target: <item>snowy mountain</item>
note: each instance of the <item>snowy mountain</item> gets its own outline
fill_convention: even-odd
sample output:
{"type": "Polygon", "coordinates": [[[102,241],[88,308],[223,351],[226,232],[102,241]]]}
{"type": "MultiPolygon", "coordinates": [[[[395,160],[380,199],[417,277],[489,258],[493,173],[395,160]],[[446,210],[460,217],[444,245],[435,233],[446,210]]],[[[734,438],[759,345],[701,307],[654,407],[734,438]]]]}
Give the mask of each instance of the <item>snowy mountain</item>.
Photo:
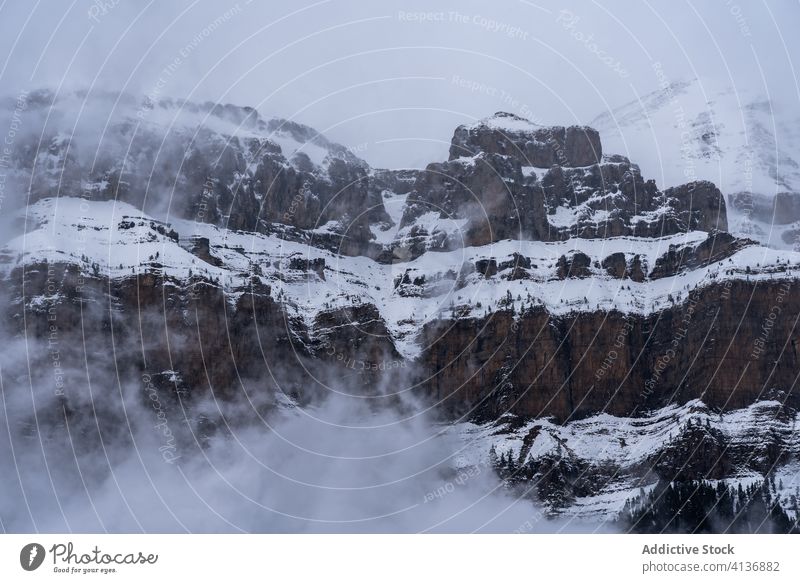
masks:
{"type": "MultiPolygon", "coordinates": [[[[317,525],[299,520],[291,485],[359,491],[354,475],[400,490],[369,498],[369,509],[382,519],[421,504],[464,474],[482,476],[472,501],[496,494],[534,506],[555,520],[623,521],[627,501],[671,482],[702,480],[738,484],[780,476],[785,483],[776,499],[785,513],[795,517],[797,390],[800,253],[754,230],[766,215],[753,211],[745,231],[739,191],[766,198],[800,184],[791,147],[770,159],[768,144],[794,129],[768,130],[769,110],[749,101],[737,130],[731,94],[716,93],[693,111],[687,100],[699,83],[673,85],[583,126],[542,127],[505,112],[455,128],[449,158],[418,170],[373,169],[349,151],[295,121],[264,118],[252,108],[165,101],[154,103],[115,93],[101,97],[32,95],[7,169],[18,206],[0,252],[0,290],[6,299],[3,326],[10,345],[25,343],[24,352],[8,351],[1,363],[8,377],[31,389],[31,400],[20,393],[5,405],[15,421],[8,443],[24,448],[33,434],[57,447],[67,430],[80,437],[79,451],[92,455],[120,439],[125,422],[135,443],[143,427],[172,420],[159,451],[201,476],[205,451],[225,451],[243,428],[257,445],[259,464],[283,447],[272,428],[283,427],[302,448],[243,487],[287,479],[290,488],[276,496],[252,493],[300,530],[317,525]],[[361,461],[396,455],[395,441],[420,454],[403,456],[403,477],[388,462],[341,471],[327,457],[361,461]],[[377,453],[366,438],[338,437],[360,427],[396,427],[374,443],[389,449],[377,453]],[[752,155],[752,186],[739,175],[740,157],[752,155]],[[691,136],[680,152],[666,149],[674,137],[691,136]],[[689,131],[674,119],[676,99],[681,105],[689,131]],[[653,159],[646,143],[654,134],[662,148],[653,159]],[[332,450],[318,461],[308,441],[332,450]],[[320,438],[301,418],[325,424],[320,438]]],[[[233,483],[250,475],[237,465],[233,483]]],[[[774,198],[790,208],[794,194],[774,198]]]]}
{"type": "Polygon", "coordinates": [[[661,88],[596,117],[590,124],[600,132],[605,147],[624,154],[633,153],[644,172],[666,186],[681,184],[693,180],[709,180],[716,184],[727,198],[731,233],[752,238],[771,246],[788,249],[794,246],[800,218],[800,116],[794,108],[773,98],[764,90],[727,86],[706,80],[689,81],[664,82],[661,88]]]}

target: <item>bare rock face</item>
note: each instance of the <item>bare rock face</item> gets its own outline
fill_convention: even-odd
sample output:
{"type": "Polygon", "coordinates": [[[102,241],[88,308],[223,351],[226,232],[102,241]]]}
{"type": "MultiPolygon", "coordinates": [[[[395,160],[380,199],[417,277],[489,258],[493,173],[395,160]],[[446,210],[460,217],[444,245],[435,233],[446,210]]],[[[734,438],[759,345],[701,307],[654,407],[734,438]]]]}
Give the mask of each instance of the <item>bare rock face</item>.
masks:
{"type": "Polygon", "coordinates": [[[485,278],[489,278],[493,277],[497,274],[498,270],[497,263],[495,259],[484,259],[476,261],[475,266],[475,270],[485,278]]]}
{"type": "Polygon", "coordinates": [[[602,266],[610,276],[619,279],[621,279],[625,277],[627,269],[627,262],[625,254],[621,252],[617,252],[610,255],[603,260],[602,266]]]}
{"type": "Polygon", "coordinates": [[[718,188],[712,183],[707,181],[696,181],[685,185],[667,189],[664,193],[671,201],[681,221],[690,229],[695,230],[712,231],[716,230],[727,231],[728,225],[725,200],[718,188]]]}
{"type": "Polygon", "coordinates": [[[379,194],[384,191],[389,191],[395,194],[408,194],[413,188],[419,172],[417,169],[372,169],[370,172],[370,191],[379,194]]]}
{"type": "Polygon", "coordinates": [[[742,248],[755,244],[755,242],[747,239],[738,239],[726,232],[716,232],[709,234],[706,240],[695,246],[689,245],[671,245],[667,252],[657,259],[649,276],[653,279],[670,276],[726,259],[742,248]]]}
{"type": "MultiPolygon", "coordinates": [[[[440,218],[441,227],[438,238],[435,232],[419,229],[415,235],[434,239],[442,250],[474,245],[482,245],[505,238],[549,240],[549,227],[545,219],[544,202],[542,190],[534,188],[531,180],[523,176],[522,169],[517,159],[495,154],[481,154],[475,159],[458,159],[430,165],[418,175],[413,191],[409,195],[400,227],[413,227],[420,216],[435,212],[440,218]]],[[[429,243],[424,248],[438,248],[429,243]]],[[[406,241],[397,241],[401,245],[407,245],[406,241]]]]}
{"type": "Polygon", "coordinates": [[[210,242],[208,238],[204,237],[197,237],[193,242],[190,250],[192,254],[209,264],[215,266],[219,266],[224,263],[218,258],[212,255],[210,248],[210,242]]]}
{"type": "Polygon", "coordinates": [[[316,355],[322,362],[341,367],[352,376],[354,381],[353,392],[359,394],[365,391],[373,393],[377,376],[388,371],[398,370],[406,365],[393,345],[391,336],[377,309],[371,304],[362,304],[351,307],[323,312],[315,318],[312,334],[314,339],[312,343],[316,355]]]}
{"type": "Polygon", "coordinates": [[[522,280],[531,278],[529,270],[536,267],[532,262],[530,258],[522,255],[516,252],[513,252],[510,260],[508,260],[499,264],[499,271],[510,269],[512,270],[507,276],[509,280],[522,280]]]}
{"type": "Polygon", "coordinates": [[[560,279],[573,278],[583,278],[591,276],[590,265],[591,267],[591,260],[586,254],[579,252],[575,252],[568,256],[562,255],[557,262],[557,277],[560,279]]]}
{"type": "Polygon", "coordinates": [[[608,275],[617,279],[630,279],[633,281],[641,283],[647,278],[646,267],[639,254],[635,254],[629,259],[624,252],[617,252],[608,256],[602,261],[601,266],[608,275]]]}
{"type": "MultiPolygon", "coordinates": [[[[251,379],[261,379],[256,392],[262,395],[281,391],[302,403],[326,391],[325,383],[349,374],[355,391],[374,384],[375,376],[399,371],[401,361],[383,321],[373,305],[365,304],[345,310],[329,310],[315,319],[312,329],[273,295],[271,287],[254,275],[247,285],[236,291],[234,302],[216,282],[196,275],[185,281],[164,277],[156,264],[148,273],[117,279],[87,276],[76,265],[42,265],[16,270],[3,284],[2,291],[16,300],[4,310],[2,324],[10,333],[46,339],[52,322],[57,322],[61,358],[67,362],[88,362],[94,372],[114,378],[117,372],[135,380],[144,374],[155,378],[166,370],[172,380],[163,383],[164,401],[180,408],[179,396],[187,402],[210,395],[224,399],[239,399],[251,379]],[[30,299],[49,286],[57,291],[52,301],[32,303],[30,299]],[[114,359],[107,358],[113,335],[114,359]],[[26,320],[19,315],[22,309],[26,310],[26,320]],[[81,303],[94,309],[79,309],[81,303]]],[[[324,270],[324,263],[308,262],[294,267],[317,271],[324,270]]],[[[47,371],[48,353],[43,351],[41,369],[47,371]]]]}
{"type": "Polygon", "coordinates": [[[602,148],[599,133],[593,128],[586,126],[571,126],[564,130],[563,145],[567,161],[569,166],[587,166],[599,163],[602,159],[602,148]]]}
{"type": "Polygon", "coordinates": [[[629,261],[626,276],[636,282],[642,282],[645,280],[647,267],[641,257],[637,254],[629,261]]]}
{"type": "Polygon", "coordinates": [[[634,416],[673,402],[684,403],[698,398],[711,407],[728,410],[746,407],[759,399],[775,399],[791,407],[800,407],[800,394],[793,388],[800,356],[796,347],[799,338],[791,317],[777,320],[765,340],[762,334],[765,321],[769,321],[772,306],[780,304],[785,313],[800,312],[800,297],[793,282],[756,283],[736,281],[698,290],[663,313],[646,316],[626,316],[617,312],[584,313],[555,317],[543,309],[530,310],[517,317],[509,312],[496,312],[487,317],[428,323],[423,332],[423,346],[427,347],[419,359],[424,370],[422,392],[443,405],[451,415],[471,417],[478,411],[495,419],[509,412],[528,417],[553,416],[559,423],[604,411],[619,416],[634,416]]]}

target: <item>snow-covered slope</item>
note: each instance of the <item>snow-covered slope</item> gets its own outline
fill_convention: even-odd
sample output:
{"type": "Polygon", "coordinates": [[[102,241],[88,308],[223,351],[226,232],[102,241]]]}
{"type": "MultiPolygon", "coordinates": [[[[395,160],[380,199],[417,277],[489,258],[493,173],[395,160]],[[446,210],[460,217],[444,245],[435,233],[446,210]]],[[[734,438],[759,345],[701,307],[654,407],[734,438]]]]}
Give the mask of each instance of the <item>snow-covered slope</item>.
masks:
{"type": "Polygon", "coordinates": [[[679,478],[663,474],[674,469],[668,462],[678,452],[685,456],[683,463],[690,468],[693,456],[701,457],[708,467],[721,466],[726,457],[735,461],[726,481],[735,485],[762,478],[767,471],[775,471],[781,479],[781,502],[789,507],[789,497],[800,484],[796,465],[775,468],[775,445],[791,455],[800,452],[800,440],[794,430],[794,422],[786,413],[780,402],[760,401],[747,408],[721,414],[710,410],[699,399],[680,406],[668,406],[642,417],[630,418],[602,414],[558,426],[545,419],[533,420],[520,425],[511,417],[486,425],[463,423],[449,429],[459,436],[463,445],[459,452],[462,466],[495,464],[489,457],[511,454],[520,468],[526,465],[536,467],[545,460],[551,472],[553,460],[564,465],[577,481],[594,482],[586,487],[592,493],[572,499],[566,506],[552,508],[553,512],[581,518],[613,519],[622,511],[625,501],[650,488],[660,479],[679,478]],[[704,450],[702,442],[715,443],[713,452],[704,450]]]}
{"type": "Polygon", "coordinates": [[[589,125],[601,132],[605,151],[628,155],[638,163],[646,175],[654,177],[663,186],[674,186],[697,178],[711,180],[726,194],[743,190],[772,194],[782,191],[800,191],[800,113],[784,104],[749,89],[726,87],[704,81],[695,80],[687,82],[676,82],[595,118],[589,125]]]}
{"type": "MultiPolygon", "coordinates": [[[[713,181],[728,199],[735,193],[747,192],[770,197],[782,192],[800,193],[800,112],[790,104],[774,98],[764,92],[741,86],[731,87],[708,81],[695,80],[664,83],[663,87],[597,117],[589,124],[600,131],[605,151],[628,155],[638,163],[644,175],[653,176],[660,185],[673,186],[697,179],[713,181]]],[[[788,248],[793,244],[781,238],[788,227],[754,218],[745,207],[729,204],[730,231],[752,237],[772,246],[788,248]]]]}

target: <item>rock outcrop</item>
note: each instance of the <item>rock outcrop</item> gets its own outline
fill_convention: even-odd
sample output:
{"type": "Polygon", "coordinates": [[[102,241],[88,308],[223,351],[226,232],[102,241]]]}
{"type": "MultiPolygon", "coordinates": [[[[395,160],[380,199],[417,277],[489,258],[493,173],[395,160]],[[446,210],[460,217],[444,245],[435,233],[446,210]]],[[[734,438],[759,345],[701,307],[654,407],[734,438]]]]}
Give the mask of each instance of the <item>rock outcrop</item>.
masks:
{"type": "Polygon", "coordinates": [[[450,150],[450,161],[462,157],[471,157],[482,152],[492,154],[507,155],[521,160],[525,166],[548,168],[554,165],[571,167],[588,166],[599,162],[602,158],[602,148],[598,132],[594,129],[584,126],[560,126],[546,127],[538,126],[525,119],[510,113],[498,112],[493,117],[475,124],[459,126],[454,133],[450,150]]]}
{"type": "Polygon", "coordinates": [[[510,114],[497,114],[491,118],[456,129],[448,162],[430,164],[417,177],[401,222],[401,231],[393,245],[402,249],[413,258],[428,250],[449,250],[463,246],[482,245],[508,238],[549,241],[563,240],[570,237],[595,238],[626,236],[656,237],[694,230],[727,231],[727,217],[724,197],[711,182],[695,182],[661,192],[653,180],[644,180],[638,167],[623,156],[603,156],[598,134],[590,128],[542,128],[510,114]]]}

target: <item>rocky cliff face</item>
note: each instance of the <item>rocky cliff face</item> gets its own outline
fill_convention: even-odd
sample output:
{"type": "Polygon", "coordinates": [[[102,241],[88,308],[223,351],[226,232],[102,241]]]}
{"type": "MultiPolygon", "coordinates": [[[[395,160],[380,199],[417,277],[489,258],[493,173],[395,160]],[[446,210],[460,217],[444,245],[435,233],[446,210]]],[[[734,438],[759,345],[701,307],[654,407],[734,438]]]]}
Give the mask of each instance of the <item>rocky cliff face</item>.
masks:
{"type": "Polygon", "coordinates": [[[492,421],[509,412],[528,418],[547,417],[561,423],[603,412],[618,416],[633,416],[675,403],[681,404],[697,399],[717,411],[744,408],[761,399],[775,399],[794,409],[800,405],[797,393],[793,389],[799,364],[796,344],[800,339],[792,318],[779,319],[771,316],[777,304],[788,314],[799,313],[798,295],[792,282],[752,283],[738,281],[690,291],[682,300],[654,314],[635,316],[615,311],[598,311],[555,316],[542,308],[528,309],[516,314],[503,310],[485,318],[446,320],[428,324],[423,333],[425,390],[452,414],[492,421]],[[770,328],[769,341],[763,345],[759,342],[766,322],[770,328]],[[769,376],[760,370],[768,362],[769,376]],[[742,313],[741,306],[750,302],[747,311],[742,313]]]}
{"type": "MultiPolygon", "coordinates": [[[[259,405],[269,409],[281,395],[301,407],[323,397],[327,386],[347,378],[347,391],[368,395],[385,386],[405,390],[478,437],[476,446],[486,456],[496,434],[514,442],[515,473],[500,469],[515,480],[536,481],[539,496],[554,508],[575,508],[581,498],[597,498],[669,477],[728,479],[790,465],[794,449],[785,434],[796,418],[800,254],[761,247],[754,241],[729,235],[725,199],[713,183],[702,181],[662,190],[625,156],[604,155],[597,131],[585,127],[545,128],[505,113],[455,129],[449,159],[418,170],[377,170],[309,128],[286,120],[264,120],[252,108],[146,102],[113,118],[108,146],[51,132],[42,144],[22,139],[14,157],[14,176],[31,175],[30,205],[18,212],[26,233],[9,241],[0,253],[5,330],[39,344],[30,357],[43,368],[49,364],[47,341],[55,328],[65,360],[148,375],[173,412],[209,395],[230,403],[260,393],[259,405]],[[761,440],[753,423],[737,433],[720,423],[744,412],[763,420],[773,413],[776,439],[761,440]],[[603,431],[615,434],[620,450],[614,461],[573,444],[603,431]],[[671,437],[645,454],[626,458],[628,451],[652,439],[651,424],[671,437]],[[704,412],[700,427],[679,411],[704,412]],[[620,418],[636,429],[623,434],[616,430],[620,418]]],[[[205,434],[225,424],[189,409],[188,421],[205,434]]],[[[85,403],[67,390],[58,401],[79,416],[85,403]]]]}
{"type": "Polygon", "coordinates": [[[475,124],[459,126],[455,131],[450,148],[450,160],[465,157],[471,157],[482,152],[514,157],[527,161],[524,165],[545,168],[553,166],[577,167],[588,166],[598,163],[602,160],[602,148],[598,132],[594,129],[586,126],[557,127],[542,127],[516,115],[498,111],[493,117],[475,124]]]}

